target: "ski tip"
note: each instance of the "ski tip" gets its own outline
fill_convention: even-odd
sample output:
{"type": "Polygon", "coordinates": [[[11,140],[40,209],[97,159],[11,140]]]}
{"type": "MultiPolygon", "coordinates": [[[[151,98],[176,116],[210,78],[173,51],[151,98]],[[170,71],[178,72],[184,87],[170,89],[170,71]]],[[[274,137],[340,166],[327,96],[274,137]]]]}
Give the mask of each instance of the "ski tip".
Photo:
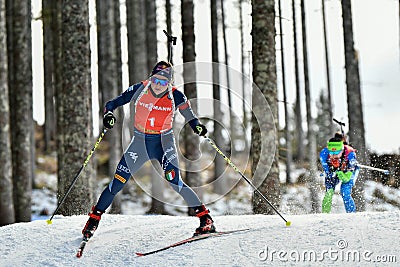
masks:
{"type": "Polygon", "coordinates": [[[46,219],[47,224],[50,225],[52,224],[52,221],[48,219],[47,221],[46,219]]]}
{"type": "Polygon", "coordinates": [[[286,221],[286,225],[287,227],[291,226],[291,221],[286,221]]]}
{"type": "Polygon", "coordinates": [[[76,255],[77,258],[80,258],[82,255],[82,251],[78,251],[76,255]]]}
{"type": "Polygon", "coordinates": [[[143,256],[145,255],[142,253],[136,252],[136,254],[138,257],[143,256]]]}

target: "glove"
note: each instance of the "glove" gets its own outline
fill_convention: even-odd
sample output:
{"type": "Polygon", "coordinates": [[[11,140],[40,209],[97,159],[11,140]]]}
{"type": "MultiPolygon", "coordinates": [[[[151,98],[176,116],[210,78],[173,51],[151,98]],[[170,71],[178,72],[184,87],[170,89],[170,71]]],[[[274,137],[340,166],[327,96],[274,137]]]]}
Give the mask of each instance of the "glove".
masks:
{"type": "Polygon", "coordinates": [[[200,124],[199,124],[194,127],[196,128],[193,128],[194,133],[198,134],[200,136],[205,136],[207,133],[208,132],[205,126],[206,125],[200,124]]]}
{"type": "Polygon", "coordinates": [[[103,119],[103,123],[104,127],[108,129],[112,129],[116,121],[116,119],[112,112],[110,111],[109,111],[104,115],[103,119]]]}
{"type": "Polygon", "coordinates": [[[345,173],[342,171],[337,171],[336,173],[339,180],[343,182],[341,183],[345,183],[349,182],[353,173],[349,171],[345,173]]]}

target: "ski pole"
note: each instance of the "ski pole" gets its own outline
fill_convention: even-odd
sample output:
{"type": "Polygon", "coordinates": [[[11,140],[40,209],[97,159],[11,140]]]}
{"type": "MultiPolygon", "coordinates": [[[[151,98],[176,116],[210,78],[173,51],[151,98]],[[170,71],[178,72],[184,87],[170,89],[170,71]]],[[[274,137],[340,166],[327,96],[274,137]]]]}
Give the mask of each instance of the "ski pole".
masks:
{"type": "Polygon", "coordinates": [[[345,134],[343,128],[345,125],[346,124],[333,118],[333,121],[340,125],[341,133],[344,139],[345,142],[346,140],[345,134]]]}
{"type": "Polygon", "coordinates": [[[64,195],[59,203],[56,208],[51,217],[47,221],[48,224],[52,224],[52,220],[54,216],[58,211],[60,207],[63,203],[73,187],[83,170],[85,168],[93,154],[99,144],[102,140],[107,131],[108,130],[104,128],[97,141],[87,157],[86,158],[83,164],[80,168],[78,172],[72,181],[67,191],[64,195]]]}
{"type": "Polygon", "coordinates": [[[239,173],[244,180],[254,189],[273,210],[285,221],[286,225],[286,226],[290,226],[291,222],[285,219],[281,214],[272,204],[254,185],[236,166],[218,147],[209,137],[205,136],[204,137],[210,144],[224,159],[235,171],[239,173]]]}
{"type": "Polygon", "coordinates": [[[382,169],[369,166],[360,164],[357,163],[357,166],[361,168],[370,169],[368,170],[373,170],[377,171],[382,172],[387,175],[389,175],[389,170],[382,169]]]}
{"type": "Polygon", "coordinates": [[[169,34],[167,31],[163,30],[163,31],[167,37],[168,41],[167,40],[168,44],[169,56],[168,62],[172,63],[171,62],[172,58],[172,45],[176,45],[176,43],[177,37],[175,37],[169,34]]]}
{"type": "Polygon", "coordinates": [[[342,135],[344,136],[344,133],[343,126],[345,126],[345,123],[339,121],[333,118],[333,121],[340,125],[342,135]]]}

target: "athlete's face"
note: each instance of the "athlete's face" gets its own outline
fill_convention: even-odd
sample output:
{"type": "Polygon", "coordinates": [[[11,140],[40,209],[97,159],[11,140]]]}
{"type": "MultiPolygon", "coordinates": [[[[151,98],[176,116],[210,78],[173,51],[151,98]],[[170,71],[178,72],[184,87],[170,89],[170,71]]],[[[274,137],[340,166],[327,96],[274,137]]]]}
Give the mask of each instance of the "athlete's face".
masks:
{"type": "Polygon", "coordinates": [[[166,91],[168,87],[169,82],[167,78],[163,76],[155,74],[155,75],[152,76],[151,81],[151,87],[156,94],[160,94],[166,91]]]}

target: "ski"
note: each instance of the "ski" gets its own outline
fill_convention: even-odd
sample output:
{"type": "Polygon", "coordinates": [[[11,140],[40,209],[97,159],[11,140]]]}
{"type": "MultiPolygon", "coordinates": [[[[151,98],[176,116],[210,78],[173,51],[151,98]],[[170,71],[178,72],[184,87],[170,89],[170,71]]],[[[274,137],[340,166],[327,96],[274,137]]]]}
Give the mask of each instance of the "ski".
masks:
{"type": "Polygon", "coordinates": [[[224,231],[220,232],[210,233],[194,236],[191,237],[180,241],[162,248],[151,251],[144,253],[136,252],[137,257],[138,256],[144,256],[154,254],[171,248],[179,246],[196,241],[201,240],[212,237],[216,237],[220,236],[249,230],[250,229],[237,229],[239,230],[224,231]]]}
{"type": "Polygon", "coordinates": [[[83,252],[84,249],[86,245],[89,240],[89,238],[84,236],[82,239],[82,240],[80,244],[77,252],[76,257],[80,258],[82,256],[83,252]]]}

